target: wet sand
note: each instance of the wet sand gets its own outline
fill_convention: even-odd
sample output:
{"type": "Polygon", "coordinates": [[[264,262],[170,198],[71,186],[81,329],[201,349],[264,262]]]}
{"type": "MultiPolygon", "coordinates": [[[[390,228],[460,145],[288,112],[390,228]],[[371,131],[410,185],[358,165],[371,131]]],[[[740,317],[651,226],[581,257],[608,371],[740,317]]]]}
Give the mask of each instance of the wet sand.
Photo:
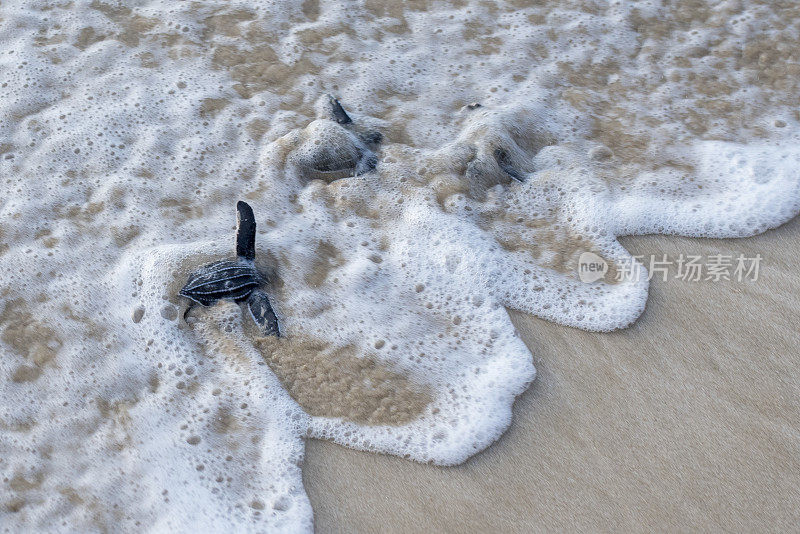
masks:
{"type": "Polygon", "coordinates": [[[356,451],[313,439],[307,445],[303,479],[315,512],[317,532],[427,532],[636,531],[790,531],[800,524],[800,282],[800,219],[782,227],[751,239],[719,240],[655,236],[622,238],[622,242],[633,254],[762,255],[761,271],[756,282],[698,282],[653,280],[646,312],[632,328],[608,334],[587,333],[513,312],[513,320],[534,355],[538,375],[534,385],[515,402],[513,426],[497,443],[462,466],[447,468],[418,464],[399,458],[356,451]]]}

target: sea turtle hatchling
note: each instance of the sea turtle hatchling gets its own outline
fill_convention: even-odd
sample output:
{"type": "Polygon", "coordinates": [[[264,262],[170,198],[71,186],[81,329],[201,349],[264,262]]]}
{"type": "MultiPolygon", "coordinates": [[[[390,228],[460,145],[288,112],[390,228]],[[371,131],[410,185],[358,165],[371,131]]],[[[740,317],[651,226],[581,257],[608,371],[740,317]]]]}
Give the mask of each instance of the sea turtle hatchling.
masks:
{"type": "Polygon", "coordinates": [[[222,299],[231,299],[238,303],[246,302],[253,318],[263,334],[281,336],[277,318],[271,306],[267,295],[260,287],[268,281],[267,277],[259,272],[254,264],[255,252],[256,222],[252,208],[246,202],[240,201],[237,204],[236,259],[217,261],[206,265],[191,274],[179,294],[191,300],[191,304],[184,314],[184,320],[195,304],[209,306],[222,299]]]}
{"type": "Polygon", "coordinates": [[[338,100],[328,93],[317,101],[317,118],[301,130],[291,134],[296,144],[290,158],[290,162],[299,168],[305,179],[318,179],[328,183],[339,179],[363,175],[374,170],[379,162],[375,152],[383,139],[382,134],[365,124],[358,124],[351,119],[338,100]]]}

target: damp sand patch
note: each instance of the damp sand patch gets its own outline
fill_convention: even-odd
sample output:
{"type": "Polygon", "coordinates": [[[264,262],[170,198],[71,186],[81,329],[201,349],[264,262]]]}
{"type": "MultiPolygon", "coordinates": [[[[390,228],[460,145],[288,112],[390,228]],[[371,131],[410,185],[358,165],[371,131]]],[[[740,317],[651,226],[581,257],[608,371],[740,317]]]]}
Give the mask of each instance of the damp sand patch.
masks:
{"type": "Polygon", "coordinates": [[[431,394],[428,390],[369,354],[363,355],[353,346],[335,347],[323,341],[310,338],[287,338],[259,337],[254,340],[256,347],[292,397],[312,416],[341,418],[345,420],[368,425],[404,425],[417,418],[431,402],[431,394]]]}

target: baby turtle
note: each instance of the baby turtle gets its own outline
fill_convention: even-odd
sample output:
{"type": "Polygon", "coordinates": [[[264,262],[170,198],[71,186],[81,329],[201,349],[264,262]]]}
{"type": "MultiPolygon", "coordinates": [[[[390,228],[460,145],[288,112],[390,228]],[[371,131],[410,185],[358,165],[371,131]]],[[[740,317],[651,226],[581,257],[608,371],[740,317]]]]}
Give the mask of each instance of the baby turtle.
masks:
{"type": "Polygon", "coordinates": [[[240,200],[237,204],[236,259],[218,261],[205,265],[190,275],[186,284],[180,291],[180,295],[190,299],[192,303],[184,314],[184,320],[196,303],[207,307],[222,299],[231,299],[238,303],[246,301],[253,319],[264,335],[280,336],[278,321],[266,294],[260,287],[269,280],[258,271],[254,263],[255,252],[256,223],[252,207],[240,200]]]}
{"type": "Polygon", "coordinates": [[[379,160],[375,152],[382,140],[382,134],[364,125],[356,124],[344,109],[339,101],[330,94],[326,94],[317,103],[317,119],[304,128],[300,136],[300,140],[293,153],[293,162],[299,166],[307,179],[319,179],[329,183],[338,179],[362,175],[375,169],[379,160]]]}

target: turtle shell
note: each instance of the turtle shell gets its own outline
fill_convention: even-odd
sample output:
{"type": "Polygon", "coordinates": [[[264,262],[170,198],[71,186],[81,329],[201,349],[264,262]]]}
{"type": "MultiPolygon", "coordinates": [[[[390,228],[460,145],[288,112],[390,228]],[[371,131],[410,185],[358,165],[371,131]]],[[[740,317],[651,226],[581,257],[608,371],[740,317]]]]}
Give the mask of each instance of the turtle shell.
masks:
{"type": "Polygon", "coordinates": [[[209,306],[220,299],[232,299],[238,302],[247,298],[254,289],[261,285],[263,279],[251,262],[240,260],[222,260],[204,266],[190,275],[186,284],[180,291],[181,295],[205,306],[209,306]]]}

